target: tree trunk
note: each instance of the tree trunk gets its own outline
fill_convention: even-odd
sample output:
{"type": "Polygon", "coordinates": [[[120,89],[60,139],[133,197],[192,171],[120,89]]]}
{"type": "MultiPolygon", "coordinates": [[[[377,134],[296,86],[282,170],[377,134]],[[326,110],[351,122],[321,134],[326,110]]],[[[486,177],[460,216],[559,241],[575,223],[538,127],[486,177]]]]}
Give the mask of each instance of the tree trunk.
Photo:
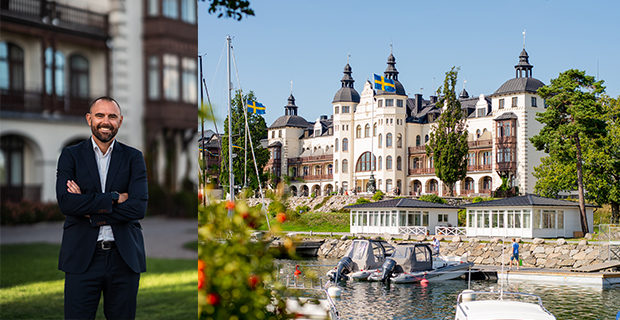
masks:
{"type": "Polygon", "coordinates": [[[575,141],[577,161],[576,165],[577,173],[577,180],[579,200],[579,206],[581,222],[581,228],[584,235],[587,234],[589,230],[588,225],[585,206],[584,188],[583,181],[582,155],[579,136],[575,134],[575,141]]]}
{"type": "Polygon", "coordinates": [[[613,201],[610,202],[611,208],[611,213],[612,211],[611,218],[611,224],[619,224],[620,222],[620,203],[613,201]]]}

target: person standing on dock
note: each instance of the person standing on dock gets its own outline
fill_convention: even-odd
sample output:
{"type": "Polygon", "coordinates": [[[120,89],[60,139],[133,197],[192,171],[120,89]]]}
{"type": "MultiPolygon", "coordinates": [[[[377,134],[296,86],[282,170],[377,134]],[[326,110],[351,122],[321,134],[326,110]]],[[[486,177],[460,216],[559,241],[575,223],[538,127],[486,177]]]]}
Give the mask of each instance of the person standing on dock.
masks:
{"type": "Polygon", "coordinates": [[[516,263],[517,270],[519,270],[519,244],[514,237],[513,239],[512,237],[512,249],[513,249],[511,258],[510,259],[510,265],[509,270],[511,270],[513,261],[513,259],[516,263]]]}

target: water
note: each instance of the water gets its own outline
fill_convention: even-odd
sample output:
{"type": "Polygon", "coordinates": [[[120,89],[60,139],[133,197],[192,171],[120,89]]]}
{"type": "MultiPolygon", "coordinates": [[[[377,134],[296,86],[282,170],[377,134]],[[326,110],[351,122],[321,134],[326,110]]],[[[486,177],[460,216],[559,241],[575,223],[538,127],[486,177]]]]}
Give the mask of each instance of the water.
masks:
{"type": "MultiPolygon", "coordinates": [[[[412,319],[416,320],[445,319],[454,319],[456,299],[459,293],[468,288],[468,283],[464,280],[451,280],[442,282],[430,283],[426,286],[419,284],[395,284],[387,285],[375,282],[348,282],[342,288],[342,297],[335,301],[342,319],[412,319]]],[[[538,295],[543,299],[543,305],[559,319],[575,320],[590,319],[614,319],[620,308],[620,286],[604,289],[582,286],[570,286],[561,284],[523,283],[508,282],[504,284],[504,291],[530,293],[538,295]]],[[[281,260],[284,275],[292,275],[295,269],[295,264],[301,264],[300,270],[307,274],[313,272],[320,276],[324,276],[327,271],[337,264],[338,260],[327,259],[301,261],[281,260]],[[325,265],[311,267],[307,265],[325,265]]],[[[471,281],[471,290],[487,291],[493,286],[497,291],[500,287],[496,281],[471,281]]]]}

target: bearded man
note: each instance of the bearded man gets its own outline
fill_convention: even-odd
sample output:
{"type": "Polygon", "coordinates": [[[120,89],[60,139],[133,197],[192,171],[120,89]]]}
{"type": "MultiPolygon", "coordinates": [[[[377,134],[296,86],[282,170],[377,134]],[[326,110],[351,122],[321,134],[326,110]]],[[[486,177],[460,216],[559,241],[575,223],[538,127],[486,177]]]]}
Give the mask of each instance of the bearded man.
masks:
{"type": "Polygon", "coordinates": [[[137,221],[145,217],[148,196],[146,167],[142,153],[138,150],[116,141],[115,137],[123,121],[120,105],[111,97],[100,97],[91,104],[86,120],[92,131],[91,138],[76,145],[64,148],[58,160],[56,190],[58,203],[61,211],[66,217],[59,259],[59,269],[65,272],[64,308],[66,319],[95,319],[102,292],[106,319],[135,319],[140,273],[146,271],[145,253],[141,224],[137,221]]]}

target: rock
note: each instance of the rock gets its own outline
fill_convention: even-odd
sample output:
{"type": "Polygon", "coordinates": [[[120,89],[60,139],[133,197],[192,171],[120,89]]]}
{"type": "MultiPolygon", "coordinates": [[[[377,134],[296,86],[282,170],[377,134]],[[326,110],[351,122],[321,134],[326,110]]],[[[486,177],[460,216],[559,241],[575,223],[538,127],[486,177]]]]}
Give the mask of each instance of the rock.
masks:
{"type": "Polygon", "coordinates": [[[454,243],[458,243],[462,241],[461,237],[459,236],[456,236],[452,237],[452,242],[454,243]]]}
{"type": "Polygon", "coordinates": [[[580,251],[575,249],[574,250],[570,250],[570,251],[569,255],[572,256],[578,253],[580,251]]]}
{"type": "Polygon", "coordinates": [[[547,247],[546,249],[545,247],[545,252],[546,254],[550,254],[553,253],[554,249],[553,247],[547,247]]]}
{"type": "Polygon", "coordinates": [[[588,240],[592,240],[593,235],[590,233],[586,233],[586,236],[585,234],[584,239],[588,240]]]}
{"type": "Polygon", "coordinates": [[[548,268],[555,268],[557,265],[559,261],[558,259],[549,259],[545,262],[547,263],[543,266],[541,267],[548,268]]]}
{"type": "Polygon", "coordinates": [[[392,234],[388,233],[384,233],[383,238],[386,240],[393,240],[394,238],[392,234]]]}
{"type": "Polygon", "coordinates": [[[424,235],[418,235],[417,237],[417,241],[420,241],[421,242],[426,240],[426,236],[424,235]]]}
{"type": "Polygon", "coordinates": [[[403,237],[403,241],[409,241],[411,239],[411,235],[409,234],[404,234],[403,237]]]}
{"type": "Polygon", "coordinates": [[[535,254],[541,253],[545,253],[545,247],[541,246],[539,246],[535,248],[532,253],[535,254]]]}
{"type": "Polygon", "coordinates": [[[471,238],[468,240],[470,244],[479,243],[480,241],[480,239],[476,238],[471,238]]]}
{"type": "Polygon", "coordinates": [[[492,238],[490,242],[491,244],[495,244],[500,243],[498,242],[502,239],[498,238],[492,238]]]}
{"type": "Polygon", "coordinates": [[[578,246],[586,246],[588,245],[588,241],[584,239],[585,240],[581,240],[578,244],[578,246]]]}
{"type": "Polygon", "coordinates": [[[559,267],[571,267],[575,264],[575,260],[571,259],[566,259],[568,260],[561,260],[558,264],[559,267]]]}
{"type": "Polygon", "coordinates": [[[341,240],[347,240],[348,238],[348,236],[347,235],[343,235],[340,239],[341,240]]]}
{"type": "Polygon", "coordinates": [[[533,240],[533,244],[537,245],[544,244],[545,242],[545,240],[541,238],[536,238],[533,240]]]}
{"type": "MultiPolygon", "coordinates": [[[[565,239],[563,238],[559,238],[556,242],[557,245],[563,245],[567,243],[565,239]]],[[[555,249],[557,250],[557,246],[555,249]]]]}
{"type": "Polygon", "coordinates": [[[373,236],[372,235],[370,239],[373,240],[380,240],[381,238],[380,236],[376,235],[373,236]]]}
{"type": "Polygon", "coordinates": [[[586,258],[586,253],[583,251],[581,251],[578,253],[571,257],[576,260],[582,260],[586,258]]]}

